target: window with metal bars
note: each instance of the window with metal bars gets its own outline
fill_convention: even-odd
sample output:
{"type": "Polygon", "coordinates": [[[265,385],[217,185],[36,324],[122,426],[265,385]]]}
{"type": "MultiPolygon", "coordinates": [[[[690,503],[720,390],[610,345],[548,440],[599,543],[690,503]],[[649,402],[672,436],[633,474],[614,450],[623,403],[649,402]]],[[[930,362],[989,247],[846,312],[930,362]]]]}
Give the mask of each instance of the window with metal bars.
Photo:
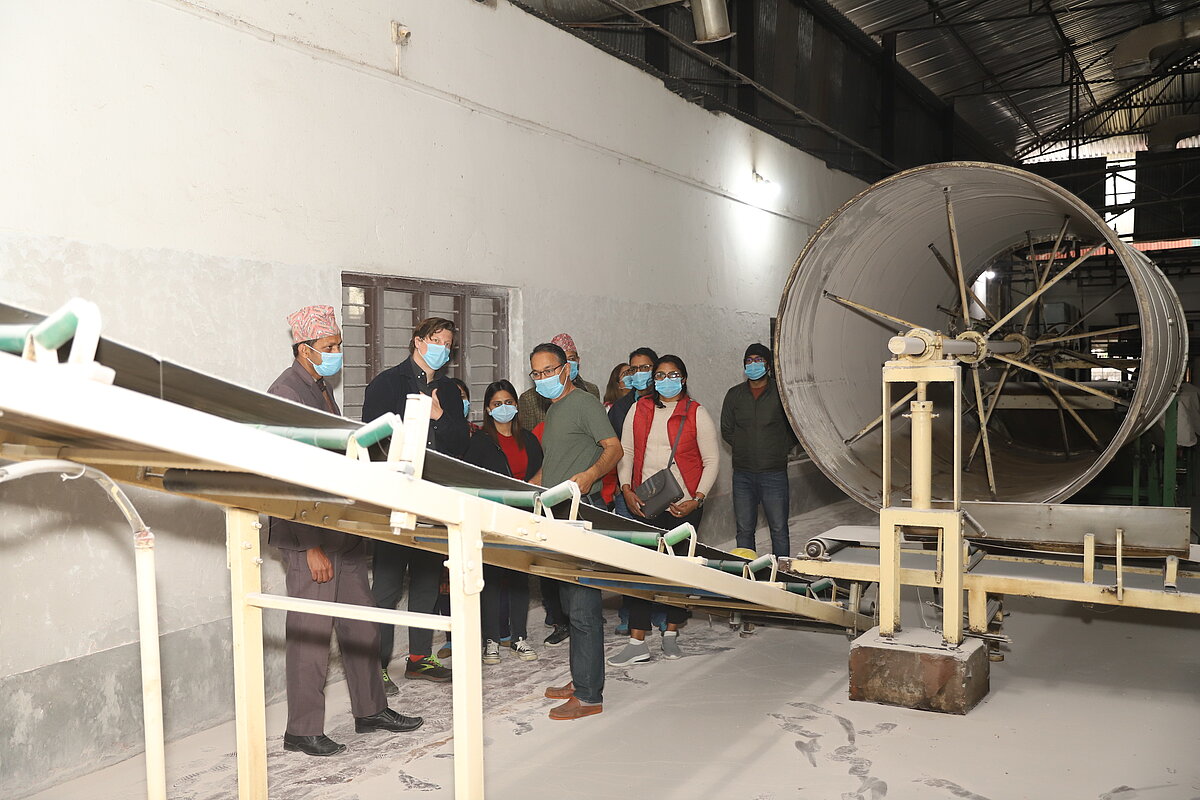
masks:
{"type": "Polygon", "coordinates": [[[455,321],[458,331],[448,375],[468,383],[472,405],[470,420],[481,422],[483,394],[488,384],[508,377],[508,289],[472,284],[456,284],[406,278],[343,272],[343,345],[344,359],[343,382],[343,413],[350,418],[360,418],[366,386],[377,374],[408,359],[413,329],[423,319],[436,316],[455,321]]]}

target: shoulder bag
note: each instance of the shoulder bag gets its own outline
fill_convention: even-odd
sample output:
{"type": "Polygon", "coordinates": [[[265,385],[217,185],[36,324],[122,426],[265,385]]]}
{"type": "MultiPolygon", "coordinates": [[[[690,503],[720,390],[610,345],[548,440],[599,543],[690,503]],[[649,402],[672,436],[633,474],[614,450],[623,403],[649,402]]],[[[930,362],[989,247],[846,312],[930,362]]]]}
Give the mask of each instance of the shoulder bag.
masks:
{"type": "Polygon", "coordinates": [[[653,518],[661,514],[671,505],[684,497],[684,493],[671,470],[674,460],[674,456],[687,420],[687,416],[692,402],[689,398],[672,446],[667,466],[644,480],[635,490],[635,494],[643,502],[642,511],[646,518],[653,518]]]}

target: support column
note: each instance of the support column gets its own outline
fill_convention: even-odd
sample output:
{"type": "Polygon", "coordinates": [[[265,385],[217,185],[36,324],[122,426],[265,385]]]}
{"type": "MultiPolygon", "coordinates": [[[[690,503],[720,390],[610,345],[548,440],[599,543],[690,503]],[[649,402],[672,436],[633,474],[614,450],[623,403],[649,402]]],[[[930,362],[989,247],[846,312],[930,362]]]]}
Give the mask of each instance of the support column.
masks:
{"type": "Polygon", "coordinates": [[[483,800],[484,794],[482,699],[482,661],[479,656],[481,639],[480,594],[483,588],[482,557],[483,546],[479,522],[473,513],[468,513],[461,525],[448,525],[448,562],[452,636],[464,657],[454,661],[455,674],[452,686],[455,793],[456,800],[483,800]]]}
{"type": "Polygon", "coordinates": [[[880,155],[890,161],[896,162],[896,104],[895,100],[898,69],[896,60],[897,54],[897,34],[893,32],[883,33],[881,38],[880,69],[880,155]]]}
{"type": "Polygon", "coordinates": [[[257,513],[241,509],[226,509],[227,555],[231,576],[232,626],[236,732],[239,800],[267,800],[267,789],[265,698],[262,610],[247,603],[246,595],[261,592],[260,524],[257,513]]]}
{"type": "Polygon", "coordinates": [[[963,594],[964,554],[961,517],[957,516],[955,521],[949,522],[943,530],[942,541],[943,545],[942,560],[944,565],[942,574],[943,630],[943,639],[947,645],[956,646],[963,642],[963,594]]]}

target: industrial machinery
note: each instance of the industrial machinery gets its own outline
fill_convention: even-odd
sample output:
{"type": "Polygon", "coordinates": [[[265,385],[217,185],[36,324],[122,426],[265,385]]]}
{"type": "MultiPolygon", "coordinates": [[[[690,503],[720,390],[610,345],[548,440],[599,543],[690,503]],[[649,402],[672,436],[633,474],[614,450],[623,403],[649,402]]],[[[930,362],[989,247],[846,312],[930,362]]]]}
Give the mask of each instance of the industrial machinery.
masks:
{"type": "MultiPolygon", "coordinates": [[[[690,524],[665,531],[582,504],[579,487],[569,481],[555,487],[537,487],[469,465],[426,448],[431,400],[423,395],[410,395],[405,420],[391,413],[365,425],[215,378],[101,337],[101,315],[96,305],[77,299],[47,316],[0,304],[0,459],[22,463],[0,466],[0,483],[46,472],[98,480],[131,523],[136,558],[149,797],[166,797],[153,550],[171,544],[152,535],[114,482],[221,505],[226,511],[225,531],[208,531],[224,542],[231,580],[239,797],[267,797],[262,612],[284,610],[451,631],[458,641],[480,641],[479,599],[484,562],[665,603],[729,614],[750,609],[862,631],[873,621],[827,579],[812,580],[785,570],[773,555],[749,559],[702,544],[690,524]],[[260,513],[447,554],[452,615],[447,617],[265,594],[261,585],[260,513]]],[[[456,797],[483,798],[481,673],[479,659],[463,659],[453,682],[456,797]]]]}
{"type": "Polygon", "coordinates": [[[1200,613],[1200,595],[1180,591],[1180,575],[1193,579],[1188,509],[1061,504],[1096,476],[1120,448],[1159,419],[1178,391],[1188,353],[1183,311],[1170,283],[1144,255],[1123,243],[1098,215],[1064,190],[1034,175],[998,165],[947,162],[906,171],[866,189],[827,220],[806,245],[790,276],[781,302],[776,339],[777,374],[787,413],[808,454],[835,484],[880,515],[879,529],[837,530],[816,538],[790,566],[800,572],[851,581],[879,581],[879,628],[865,635],[851,655],[851,697],[964,713],[987,692],[987,660],[979,661],[981,641],[998,645],[999,599],[1011,594],[1200,613]],[[902,630],[898,605],[901,583],[938,588],[943,608],[940,640],[902,630]],[[1138,359],[1110,359],[1094,344],[1134,332],[1141,348],[1138,359]],[[1095,330],[1084,323],[1117,306],[1136,311],[1137,322],[1095,330]],[[1111,287],[1094,289],[1097,255],[1111,287]],[[1096,579],[1107,564],[1115,572],[1111,585],[1096,579]],[[963,643],[964,590],[968,631],[976,641],[963,643]]]}

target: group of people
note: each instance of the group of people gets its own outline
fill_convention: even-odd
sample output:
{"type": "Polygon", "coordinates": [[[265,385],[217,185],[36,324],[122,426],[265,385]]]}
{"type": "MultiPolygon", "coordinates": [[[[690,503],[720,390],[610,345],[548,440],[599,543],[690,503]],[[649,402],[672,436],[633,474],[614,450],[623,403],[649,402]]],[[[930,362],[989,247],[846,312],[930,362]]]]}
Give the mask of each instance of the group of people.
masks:
{"type": "MultiPolygon", "coordinates": [[[[367,387],[363,407],[364,423],[390,412],[404,416],[408,395],[420,393],[432,398],[427,447],[498,473],[546,487],[572,480],[586,503],[665,529],[701,522],[705,501],[717,480],[722,439],[733,448],[733,497],[739,547],[753,548],[759,506],[764,508],[775,554],[788,554],[786,461],[795,442],[771,374],[771,350],[754,343],[744,353],[744,379],[727,392],[718,425],[690,392],[684,359],[639,346],[611,371],[604,395],[580,374],[580,355],[570,334],[561,334],[533,349],[529,357],[530,388],[520,394],[510,380],[497,380],[484,389],[482,425],[469,423],[471,400],[468,385],[446,375],[458,330],[452,320],[433,317],[415,326],[407,360],[378,374],[367,387]],[[639,490],[645,480],[669,472],[682,495],[655,514],[639,490]]],[[[332,755],[346,749],[324,735],[324,694],[330,633],[337,630],[357,731],[414,731],[423,721],[388,709],[386,697],[399,691],[391,676],[394,626],[289,612],[286,631],[288,722],[283,747],[313,755],[332,755]]],[[[409,611],[445,614],[441,555],[377,540],[371,553],[361,537],[273,518],[268,540],[284,552],[289,596],[396,608],[407,574],[409,611]]],[[[554,647],[569,640],[571,682],[545,690],[548,698],[564,701],[549,711],[551,719],[576,719],[602,712],[605,665],[601,592],[594,587],[542,578],[541,592],[551,632],[543,644],[554,647]]],[[[341,333],[331,306],[309,306],[290,315],[294,361],[270,387],[269,392],[333,414],[341,414],[326,380],[341,368],[341,333]]],[[[499,664],[503,648],[524,661],[538,658],[528,639],[529,579],[525,574],[488,565],[481,599],[483,663],[499,664]]],[[[647,638],[656,616],[662,628],[661,653],[666,659],[680,658],[678,632],[687,612],[638,598],[625,598],[619,628],[630,640],[608,663],[619,667],[651,660],[647,638]]],[[[434,651],[432,630],[411,627],[403,677],[443,682],[453,677],[434,651]]]]}

